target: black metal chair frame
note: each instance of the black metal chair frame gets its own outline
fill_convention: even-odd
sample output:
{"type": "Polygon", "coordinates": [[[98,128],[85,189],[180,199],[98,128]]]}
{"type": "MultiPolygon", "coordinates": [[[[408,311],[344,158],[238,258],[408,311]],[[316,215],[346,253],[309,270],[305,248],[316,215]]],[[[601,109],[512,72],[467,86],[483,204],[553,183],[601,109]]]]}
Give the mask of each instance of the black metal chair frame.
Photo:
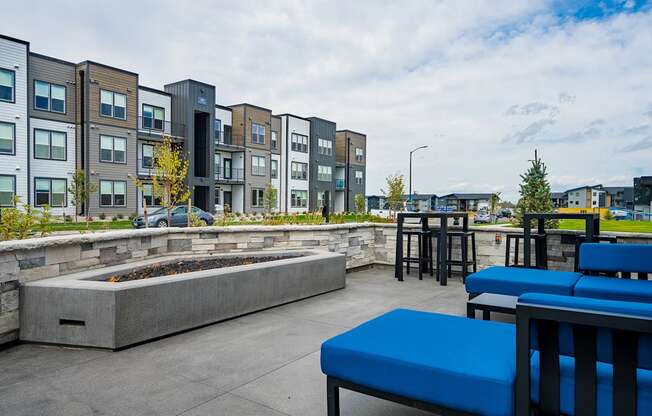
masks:
{"type": "Polygon", "coordinates": [[[462,279],[464,283],[468,273],[468,267],[472,265],[473,273],[477,272],[477,258],[476,247],[475,232],[471,231],[456,230],[454,231],[449,231],[447,235],[448,241],[448,275],[450,276],[452,272],[452,266],[457,266],[461,267],[462,279]],[[452,258],[453,238],[460,238],[461,252],[461,258],[458,260],[453,260],[452,258]],[[471,260],[469,260],[468,245],[470,239],[471,243],[471,260]]]}
{"type": "MultiPolygon", "coordinates": [[[[506,240],[505,267],[525,267],[525,264],[518,264],[520,247],[519,241],[524,238],[524,233],[506,233],[506,240]],[[515,240],[514,255],[514,263],[510,264],[511,239],[515,240]]],[[[542,235],[534,233],[529,236],[535,240],[535,268],[546,269],[547,267],[547,234],[542,235]]]]}
{"type": "Polygon", "coordinates": [[[432,232],[429,230],[420,230],[411,230],[403,231],[403,235],[407,235],[407,256],[403,257],[403,262],[406,263],[406,274],[410,275],[410,263],[418,263],[418,271],[419,279],[422,280],[424,267],[429,274],[433,277],[433,259],[432,236],[432,232]],[[412,257],[411,248],[411,236],[417,236],[417,242],[418,248],[417,253],[417,257],[412,257]]]}

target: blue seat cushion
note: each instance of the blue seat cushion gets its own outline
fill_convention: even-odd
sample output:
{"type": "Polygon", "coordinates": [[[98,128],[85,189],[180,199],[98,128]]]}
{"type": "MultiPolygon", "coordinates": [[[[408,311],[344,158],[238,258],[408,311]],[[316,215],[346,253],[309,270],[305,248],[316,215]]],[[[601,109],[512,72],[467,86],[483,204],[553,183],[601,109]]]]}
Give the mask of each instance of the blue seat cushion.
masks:
{"type": "MultiPolygon", "coordinates": [[[[598,361],[596,366],[597,374],[597,416],[613,416],[613,391],[612,387],[613,365],[598,361]]],[[[571,416],[575,414],[574,379],[574,357],[560,356],[560,412],[571,416]]],[[[637,415],[652,415],[652,371],[644,369],[637,369],[637,415]]],[[[539,361],[539,352],[534,352],[531,361],[531,400],[535,403],[539,404],[539,380],[540,376],[539,361]]]]}
{"type": "Polygon", "coordinates": [[[648,244],[613,244],[585,243],[580,246],[579,266],[580,270],[603,271],[648,272],[652,273],[652,245],[648,244]]]}
{"type": "Polygon", "coordinates": [[[454,316],[401,309],[396,309],[321,344],[321,368],[325,374],[370,388],[434,404],[452,409],[484,415],[512,415],[514,411],[515,353],[515,326],[510,324],[475,320],[454,316]]]}
{"type": "Polygon", "coordinates": [[[604,299],[648,303],[652,303],[652,281],[614,278],[594,276],[583,276],[574,287],[574,296],[604,299]]]}
{"type": "Polygon", "coordinates": [[[574,286],[581,276],[581,273],[510,267],[492,266],[470,275],[466,280],[466,292],[471,293],[490,293],[516,296],[530,292],[568,295],[572,295],[574,286]]]}

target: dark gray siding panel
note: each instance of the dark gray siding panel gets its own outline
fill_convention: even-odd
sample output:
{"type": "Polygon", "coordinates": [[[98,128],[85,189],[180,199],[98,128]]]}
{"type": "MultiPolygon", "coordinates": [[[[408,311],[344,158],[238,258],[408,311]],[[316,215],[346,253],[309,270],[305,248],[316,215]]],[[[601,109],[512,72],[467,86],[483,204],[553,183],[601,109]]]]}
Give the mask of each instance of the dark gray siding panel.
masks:
{"type": "Polygon", "coordinates": [[[330,203],[331,211],[333,210],[335,189],[335,166],[336,158],[335,153],[336,131],[336,124],[333,122],[314,117],[310,119],[310,173],[309,198],[310,210],[314,211],[320,208],[317,204],[317,192],[329,191],[330,195],[330,203]],[[331,156],[323,155],[319,154],[318,147],[319,138],[331,140],[333,147],[333,152],[331,156]],[[331,182],[318,181],[318,165],[327,166],[331,166],[333,178],[331,182]]]}
{"type": "Polygon", "coordinates": [[[30,117],[35,117],[70,123],[75,123],[76,113],[75,67],[58,61],[49,59],[33,55],[29,55],[29,62],[28,87],[28,107],[30,117]],[[34,109],[34,80],[43,81],[64,86],[66,87],[66,113],[64,114],[34,109]]]}

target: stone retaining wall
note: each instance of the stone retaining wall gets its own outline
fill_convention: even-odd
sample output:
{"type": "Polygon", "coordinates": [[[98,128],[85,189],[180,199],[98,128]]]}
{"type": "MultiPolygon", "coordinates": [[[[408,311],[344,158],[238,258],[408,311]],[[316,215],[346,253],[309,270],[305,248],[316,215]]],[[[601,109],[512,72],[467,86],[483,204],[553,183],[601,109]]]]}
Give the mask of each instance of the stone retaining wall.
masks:
{"type": "MultiPolygon", "coordinates": [[[[77,235],[56,236],[18,241],[0,242],[0,344],[17,339],[19,326],[19,306],[18,287],[20,283],[48,278],[86,269],[131,262],[173,253],[193,253],[202,254],[260,250],[304,248],[321,249],[346,254],[348,269],[375,264],[393,265],[395,256],[396,229],[394,224],[377,224],[366,223],[316,226],[248,226],[129,230],[77,235]]],[[[478,262],[480,267],[497,264],[504,264],[505,250],[505,232],[516,232],[520,230],[497,227],[475,227],[478,262]],[[502,236],[501,243],[496,240],[496,233],[502,236]]],[[[552,231],[547,244],[550,269],[573,270],[574,244],[561,244],[562,236],[578,234],[570,231],[552,231]]],[[[652,235],[623,233],[617,235],[620,242],[652,243],[652,235]]],[[[459,256],[458,241],[454,245],[454,257],[459,256]]]]}

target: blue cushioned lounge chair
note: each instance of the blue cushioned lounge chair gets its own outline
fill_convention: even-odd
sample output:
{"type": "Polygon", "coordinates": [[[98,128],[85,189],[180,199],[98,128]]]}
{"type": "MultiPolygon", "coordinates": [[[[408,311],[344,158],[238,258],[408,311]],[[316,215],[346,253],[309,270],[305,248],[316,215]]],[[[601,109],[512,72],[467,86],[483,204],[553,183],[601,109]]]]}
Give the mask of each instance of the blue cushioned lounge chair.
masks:
{"type": "Polygon", "coordinates": [[[517,325],[476,320],[440,314],[398,309],[378,317],[323,343],[321,353],[321,367],[327,378],[328,416],[339,416],[339,389],[344,388],[443,415],[530,416],[534,410],[542,415],[568,414],[581,416],[644,415],[652,414],[652,305],[637,303],[544,294],[526,294],[520,297],[517,307],[517,325]]]}

